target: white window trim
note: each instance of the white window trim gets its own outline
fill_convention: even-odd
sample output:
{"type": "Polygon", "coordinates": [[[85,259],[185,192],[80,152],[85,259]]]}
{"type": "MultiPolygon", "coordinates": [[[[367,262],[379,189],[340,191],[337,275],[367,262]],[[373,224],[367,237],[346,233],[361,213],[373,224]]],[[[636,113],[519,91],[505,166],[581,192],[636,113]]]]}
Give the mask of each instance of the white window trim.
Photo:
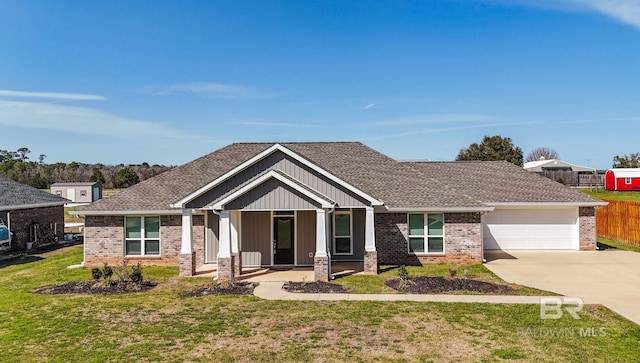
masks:
{"type": "Polygon", "coordinates": [[[130,216],[125,216],[124,221],[124,252],[125,257],[137,258],[142,257],[160,257],[162,254],[162,223],[161,216],[157,215],[149,215],[145,216],[137,215],[130,216]],[[127,218],[131,218],[129,217],[141,218],[141,231],[140,229],[141,237],[139,238],[126,238],[126,224],[127,218]],[[145,238],[145,226],[144,219],[147,217],[158,217],[159,221],[159,234],[158,238],[145,238]],[[126,252],[127,248],[126,244],[128,240],[140,240],[141,244],[141,255],[127,255],[126,252]],[[158,254],[146,254],[145,245],[145,241],[148,240],[158,240],[159,248],[158,246],[159,252],[158,254]]]}
{"type": "Polygon", "coordinates": [[[352,210],[338,211],[334,211],[333,216],[333,255],[346,256],[353,256],[353,219],[352,210]],[[349,236],[337,236],[336,233],[336,227],[335,216],[338,215],[345,215],[343,214],[349,215],[349,220],[350,224],[349,229],[349,236]],[[336,247],[336,242],[337,238],[346,238],[349,237],[350,245],[350,249],[348,253],[343,252],[338,254],[336,247]]]}
{"type": "Polygon", "coordinates": [[[407,250],[410,255],[443,255],[446,251],[446,247],[444,213],[407,213],[407,250]],[[423,228],[424,234],[422,235],[411,235],[409,225],[409,216],[415,214],[421,214],[424,216],[423,223],[424,224],[423,228]],[[430,234],[428,226],[428,215],[438,214],[442,215],[443,225],[442,234],[430,234]],[[442,251],[436,251],[432,252],[428,251],[428,237],[433,237],[437,238],[439,237],[443,239],[443,247],[442,251]],[[424,252],[415,252],[411,251],[410,238],[423,238],[424,252]]]}
{"type": "Polygon", "coordinates": [[[625,184],[629,185],[632,184],[632,178],[630,177],[626,177],[625,180],[625,184]]]}

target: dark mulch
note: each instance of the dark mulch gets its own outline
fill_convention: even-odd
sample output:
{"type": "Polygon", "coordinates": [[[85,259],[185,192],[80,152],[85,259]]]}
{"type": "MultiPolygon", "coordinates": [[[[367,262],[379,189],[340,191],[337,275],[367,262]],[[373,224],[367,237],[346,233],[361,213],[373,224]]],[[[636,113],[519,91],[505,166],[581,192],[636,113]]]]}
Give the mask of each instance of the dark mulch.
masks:
{"type": "Polygon", "coordinates": [[[253,294],[253,290],[257,285],[257,283],[245,282],[224,282],[219,284],[213,284],[202,286],[190,291],[185,292],[180,295],[183,297],[193,297],[211,295],[242,295],[253,294]]]}
{"type": "Polygon", "coordinates": [[[348,293],[348,291],[343,285],[327,282],[288,282],[283,285],[283,289],[288,292],[297,293],[348,293]]]}
{"type": "Polygon", "coordinates": [[[429,276],[417,276],[409,279],[409,283],[403,283],[400,278],[386,281],[385,284],[395,290],[407,293],[420,294],[439,293],[455,291],[466,291],[487,294],[506,294],[513,290],[510,286],[503,285],[470,279],[462,278],[433,277],[429,276]]]}
{"type": "Polygon", "coordinates": [[[102,282],[98,281],[80,281],[76,282],[70,282],[58,285],[46,286],[32,291],[32,293],[41,294],[118,294],[149,291],[157,286],[157,282],[146,281],[140,286],[131,282],[123,281],[116,281],[112,286],[103,286],[102,282]]]}

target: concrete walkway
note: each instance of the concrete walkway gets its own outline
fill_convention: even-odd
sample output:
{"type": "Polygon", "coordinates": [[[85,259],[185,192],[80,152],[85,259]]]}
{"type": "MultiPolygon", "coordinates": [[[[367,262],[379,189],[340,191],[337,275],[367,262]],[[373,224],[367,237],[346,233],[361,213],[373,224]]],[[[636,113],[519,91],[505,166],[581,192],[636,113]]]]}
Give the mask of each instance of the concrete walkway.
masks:
{"type": "Polygon", "coordinates": [[[539,304],[540,300],[540,296],[520,296],[498,295],[448,295],[406,294],[352,294],[348,293],[344,294],[340,293],[292,293],[281,290],[284,282],[280,281],[263,281],[254,289],[254,295],[260,298],[268,300],[289,300],[332,301],[344,300],[353,301],[403,301],[426,302],[448,302],[471,303],[490,303],[513,304],[539,304]]]}
{"type": "Polygon", "coordinates": [[[570,297],[582,298],[585,304],[602,304],[635,323],[640,325],[640,253],[625,251],[512,251],[484,252],[488,262],[485,266],[505,281],[558,293],[570,297]]]}

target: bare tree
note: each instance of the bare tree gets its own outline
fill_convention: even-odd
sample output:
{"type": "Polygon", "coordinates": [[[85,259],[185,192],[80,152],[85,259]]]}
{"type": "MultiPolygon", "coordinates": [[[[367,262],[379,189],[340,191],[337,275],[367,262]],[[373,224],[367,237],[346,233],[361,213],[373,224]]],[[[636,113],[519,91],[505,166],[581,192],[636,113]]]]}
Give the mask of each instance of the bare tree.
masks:
{"type": "Polygon", "coordinates": [[[528,153],[525,162],[537,161],[543,158],[547,160],[552,159],[559,159],[559,155],[557,151],[553,149],[546,147],[539,147],[528,153]]]}

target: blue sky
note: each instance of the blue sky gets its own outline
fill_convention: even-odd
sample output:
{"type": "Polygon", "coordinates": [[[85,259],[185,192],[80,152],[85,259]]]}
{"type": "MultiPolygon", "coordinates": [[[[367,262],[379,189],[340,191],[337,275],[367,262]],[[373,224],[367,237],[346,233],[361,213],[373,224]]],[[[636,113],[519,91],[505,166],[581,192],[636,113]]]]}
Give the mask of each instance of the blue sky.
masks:
{"type": "Polygon", "coordinates": [[[554,148],[565,161],[602,168],[610,168],[613,156],[640,151],[640,1],[636,0],[296,1],[55,1],[3,0],[0,6],[0,149],[31,148],[33,158],[46,153],[46,162],[154,163],[179,165],[233,142],[285,141],[360,141],[396,159],[452,160],[463,147],[488,135],[508,136],[526,153],[539,146],[554,148]]]}

